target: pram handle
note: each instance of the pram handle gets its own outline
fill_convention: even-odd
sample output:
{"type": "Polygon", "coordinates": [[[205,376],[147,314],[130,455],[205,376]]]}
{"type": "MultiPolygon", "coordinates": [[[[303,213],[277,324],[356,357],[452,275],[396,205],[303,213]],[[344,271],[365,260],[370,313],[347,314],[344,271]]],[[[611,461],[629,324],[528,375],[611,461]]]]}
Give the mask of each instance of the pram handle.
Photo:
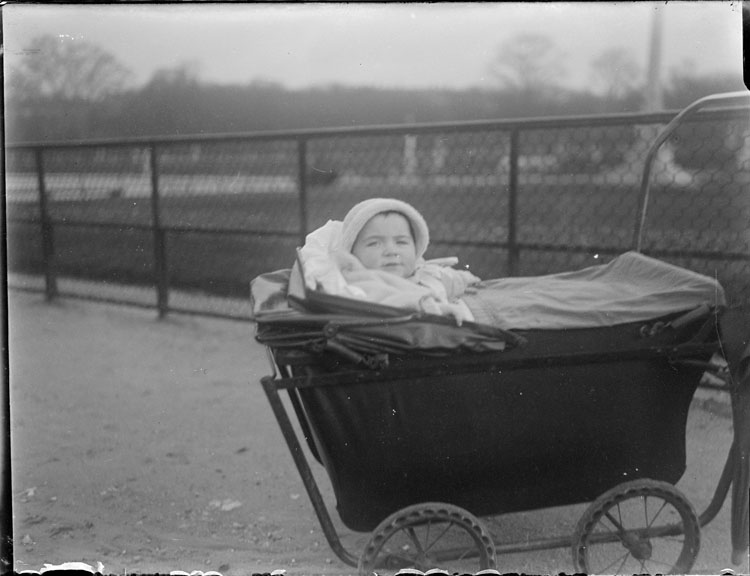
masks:
{"type": "Polygon", "coordinates": [[[685,108],[673,118],[656,138],[647,153],[642,177],[637,217],[632,243],[634,251],[641,252],[642,246],[643,232],[649,200],[651,171],[659,150],[664,143],[686,119],[692,116],[701,109],[714,105],[726,105],[733,102],[740,103],[750,97],[750,93],[738,91],[711,95],[700,99],[685,108]]]}

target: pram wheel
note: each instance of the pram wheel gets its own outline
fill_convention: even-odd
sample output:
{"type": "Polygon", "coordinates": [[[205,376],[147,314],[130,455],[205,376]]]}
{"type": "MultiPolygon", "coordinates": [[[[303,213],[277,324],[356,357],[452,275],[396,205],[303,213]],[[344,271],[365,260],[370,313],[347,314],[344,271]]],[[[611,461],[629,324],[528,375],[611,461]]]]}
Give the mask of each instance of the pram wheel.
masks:
{"type": "Polygon", "coordinates": [[[444,569],[451,573],[468,573],[495,567],[495,548],[489,533],[475,516],[460,507],[442,503],[423,503],[404,508],[388,517],[377,526],[360,556],[358,569],[361,575],[369,575],[376,571],[397,571],[404,568],[415,568],[422,572],[433,568],[444,569]],[[472,560],[474,568],[466,569],[472,560]]]}
{"type": "Polygon", "coordinates": [[[591,504],[579,521],[573,539],[573,560],[577,571],[602,574],[667,573],[685,574],[690,570],[697,556],[700,545],[700,525],[693,507],[685,497],[669,483],[646,479],[621,484],[606,492],[591,504]]]}

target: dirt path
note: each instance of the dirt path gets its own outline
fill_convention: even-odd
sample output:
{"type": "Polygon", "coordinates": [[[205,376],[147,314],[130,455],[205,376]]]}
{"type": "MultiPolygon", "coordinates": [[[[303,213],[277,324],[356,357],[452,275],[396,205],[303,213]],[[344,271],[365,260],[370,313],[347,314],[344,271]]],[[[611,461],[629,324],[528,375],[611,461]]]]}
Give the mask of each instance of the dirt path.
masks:
{"type": "MultiPolygon", "coordinates": [[[[325,539],[258,381],[270,371],[264,350],[253,341],[252,324],[179,316],[159,322],[152,311],[75,301],[46,304],[39,295],[11,292],[9,301],[15,557],[17,570],[41,568],[45,562],[81,561],[94,565],[101,560],[107,573],[217,570],[226,575],[245,575],[285,568],[288,574],[343,574],[353,572],[334,556],[325,539]]],[[[710,394],[698,397],[691,413],[688,436],[688,472],[680,485],[700,512],[710,498],[731,438],[731,425],[723,399],[710,394]]],[[[730,564],[729,515],[726,503],[719,517],[704,529],[696,573],[717,573],[723,568],[744,569],[730,564]]],[[[499,529],[510,537],[538,536],[537,532],[566,530],[578,518],[565,509],[502,518],[499,529]]],[[[499,556],[500,571],[536,573],[572,572],[573,568],[568,550],[499,556]]],[[[359,552],[367,537],[342,530],[347,548],[359,552]]],[[[332,494],[320,467],[314,469],[326,499],[332,494]]]]}

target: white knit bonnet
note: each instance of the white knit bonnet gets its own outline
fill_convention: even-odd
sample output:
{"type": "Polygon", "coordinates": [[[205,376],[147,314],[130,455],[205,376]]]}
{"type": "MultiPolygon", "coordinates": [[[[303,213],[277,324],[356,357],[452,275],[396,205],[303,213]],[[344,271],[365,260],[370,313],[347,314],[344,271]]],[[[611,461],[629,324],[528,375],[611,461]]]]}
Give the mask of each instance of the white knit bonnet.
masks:
{"type": "Polygon", "coordinates": [[[423,257],[429,243],[429,231],[426,221],[414,207],[405,202],[391,198],[371,198],[355,205],[344,218],[342,229],[342,249],[347,252],[351,252],[358,235],[370,219],[380,213],[392,211],[402,214],[410,221],[414,237],[417,258],[423,257]]]}

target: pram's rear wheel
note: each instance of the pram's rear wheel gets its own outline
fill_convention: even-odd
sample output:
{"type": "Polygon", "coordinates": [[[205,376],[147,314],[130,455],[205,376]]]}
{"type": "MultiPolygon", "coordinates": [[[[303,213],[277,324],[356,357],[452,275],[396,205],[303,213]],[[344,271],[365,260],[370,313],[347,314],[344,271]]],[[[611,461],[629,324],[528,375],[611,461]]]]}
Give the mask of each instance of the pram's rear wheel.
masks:
{"type": "Polygon", "coordinates": [[[391,515],[377,526],[361,555],[358,568],[361,575],[397,571],[404,568],[415,568],[421,571],[437,568],[446,570],[450,573],[471,573],[481,570],[495,567],[495,548],[489,533],[477,518],[467,511],[454,505],[439,503],[425,503],[407,507],[391,515]]]}
{"type": "Polygon", "coordinates": [[[605,493],[592,503],[579,521],[573,539],[573,558],[576,570],[587,573],[609,574],[660,573],[687,573],[696,559],[700,544],[700,525],[692,505],[676,488],[665,482],[644,479],[621,484],[605,493]]]}

